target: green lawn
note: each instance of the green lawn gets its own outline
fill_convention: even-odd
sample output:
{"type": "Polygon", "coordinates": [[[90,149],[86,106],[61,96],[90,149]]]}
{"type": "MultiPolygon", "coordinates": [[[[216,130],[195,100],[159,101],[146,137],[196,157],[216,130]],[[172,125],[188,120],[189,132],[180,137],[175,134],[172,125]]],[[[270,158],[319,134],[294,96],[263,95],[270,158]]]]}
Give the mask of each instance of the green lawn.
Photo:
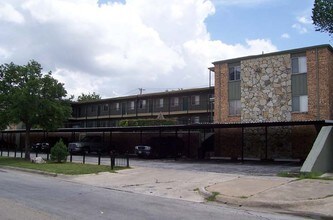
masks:
{"type": "Polygon", "coordinates": [[[112,171],[110,166],[103,165],[83,164],[66,162],[68,163],[56,163],[48,161],[47,162],[47,163],[42,164],[38,164],[32,163],[23,159],[19,158],[0,157],[0,166],[6,166],[23,168],[28,169],[38,170],[52,173],[61,174],[72,175],[89,174],[103,172],[115,172],[116,170],[125,169],[122,167],[117,167],[113,170],[112,171]]]}
{"type": "Polygon", "coordinates": [[[293,173],[285,172],[281,172],[276,175],[280,177],[285,177],[298,178],[298,180],[307,179],[312,179],[329,180],[333,180],[333,178],[331,177],[322,177],[322,173],[311,172],[309,173],[293,173]]]}

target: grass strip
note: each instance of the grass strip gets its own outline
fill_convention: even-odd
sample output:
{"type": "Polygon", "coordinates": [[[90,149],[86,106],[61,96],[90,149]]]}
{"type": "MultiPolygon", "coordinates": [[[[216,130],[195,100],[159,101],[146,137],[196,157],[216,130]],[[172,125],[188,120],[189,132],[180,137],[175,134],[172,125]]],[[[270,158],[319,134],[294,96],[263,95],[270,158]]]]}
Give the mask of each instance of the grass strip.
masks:
{"type": "Polygon", "coordinates": [[[216,201],[216,197],[221,193],[218,192],[213,192],[210,194],[212,195],[207,198],[206,199],[206,200],[211,202],[216,201]]]}
{"type": "Polygon", "coordinates": [[[52,173],[70,175],[92,174],[102,172],[114,172],[121,169],[126,169],[122,167],[117,167],[113,170],[112,171],[110,166],[102,165],[87,164],[73,163],[65,162],[67,163],[57,163],[49,161],[45,162],[47,163],[39,164],[33,163],[24,159],[20,158],[18,158],[0,157],[0,166],[7,166],[21,168],[37,170],[52,173]]]}
{"type": "Polygon", "coordinates": [[[281,172],[276,175],[280,177],[285,177],[298,178],[298,180],[306,179],[310,179],[327,180],[333,180],[333,178],[331,177],[322,177],[322,173],[313,172],[307,173],[295,173],[285,172],[281,172]]]}

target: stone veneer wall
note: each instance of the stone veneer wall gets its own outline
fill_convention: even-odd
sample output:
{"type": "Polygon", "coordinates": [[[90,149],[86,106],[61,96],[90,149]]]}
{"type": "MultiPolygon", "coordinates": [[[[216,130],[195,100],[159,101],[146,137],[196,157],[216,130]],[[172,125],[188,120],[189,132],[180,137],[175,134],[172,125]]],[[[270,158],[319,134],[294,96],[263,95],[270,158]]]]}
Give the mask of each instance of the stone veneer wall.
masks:
{"type": "Polygon", "coordinates": [[[280,55],[252,59],[241,61],[241,105],[242,109],[241,114],[241,122],[283,121],[291,121],[291,102],[292,98],[291,89],[291,76],[290,71],[291,61],[289,53],[284,55],[280,55]]]}
{"type": "MultiPolygon", "coordinates": [[[[241,122],[255,122],[278,121],[290,121],[292,108],[291,105],[292,96],[291,89],[291,59],[289,54],[263,57],[241,61],[241,107],[242,105],[241,118],[241,122]]],[[[265,128],[246,128],[244,131],[244,156],[265,159],[273,159],[279,156],[283,158],[290,156],[291,149],[290,139],[291,132],[289,128],[283,127],[271,127],[269,131],[267,139],[269,143],[267,147],[267,154],[266,156],[265,128]]]]}

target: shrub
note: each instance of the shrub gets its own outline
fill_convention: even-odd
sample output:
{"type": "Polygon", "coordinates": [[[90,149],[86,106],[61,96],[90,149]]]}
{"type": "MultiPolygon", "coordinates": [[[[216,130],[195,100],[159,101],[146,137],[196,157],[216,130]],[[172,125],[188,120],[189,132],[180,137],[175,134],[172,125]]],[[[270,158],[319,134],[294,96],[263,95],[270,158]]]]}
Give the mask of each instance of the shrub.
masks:
{"type": "Polygon", "coordinates": [[[59,163],[64,162],[66,162],[67,158],[67,157],[69,154],[67,150],[67,148],[65,144],[63,142],[61,138],[51,149],[51,160],[59,163]]]}

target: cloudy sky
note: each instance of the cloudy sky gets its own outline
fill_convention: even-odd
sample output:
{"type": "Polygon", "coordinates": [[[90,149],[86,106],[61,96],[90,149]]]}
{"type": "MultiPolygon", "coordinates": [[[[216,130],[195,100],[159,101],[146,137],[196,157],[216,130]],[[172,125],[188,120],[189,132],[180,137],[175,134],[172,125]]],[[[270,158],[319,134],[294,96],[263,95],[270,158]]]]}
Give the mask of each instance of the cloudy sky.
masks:
{"type": "Polygon", "coordinates": [[[315,32],[310,18],[314,0],[172,0],[0,0],[0,64],[12,62],[22,65],[33,59],[41,63],[45,71],[52,71],[55,78],[64,83],[68,93],[76,96],[95,92],[104,98],[119,96],[138,94],[138,88],[143,88],[145,93],[184,88],[205,87],[209,85],[208,69],[214,61],[276,51],[321,44],[328,44],[332,41],[326,33],[315,32]]]}

